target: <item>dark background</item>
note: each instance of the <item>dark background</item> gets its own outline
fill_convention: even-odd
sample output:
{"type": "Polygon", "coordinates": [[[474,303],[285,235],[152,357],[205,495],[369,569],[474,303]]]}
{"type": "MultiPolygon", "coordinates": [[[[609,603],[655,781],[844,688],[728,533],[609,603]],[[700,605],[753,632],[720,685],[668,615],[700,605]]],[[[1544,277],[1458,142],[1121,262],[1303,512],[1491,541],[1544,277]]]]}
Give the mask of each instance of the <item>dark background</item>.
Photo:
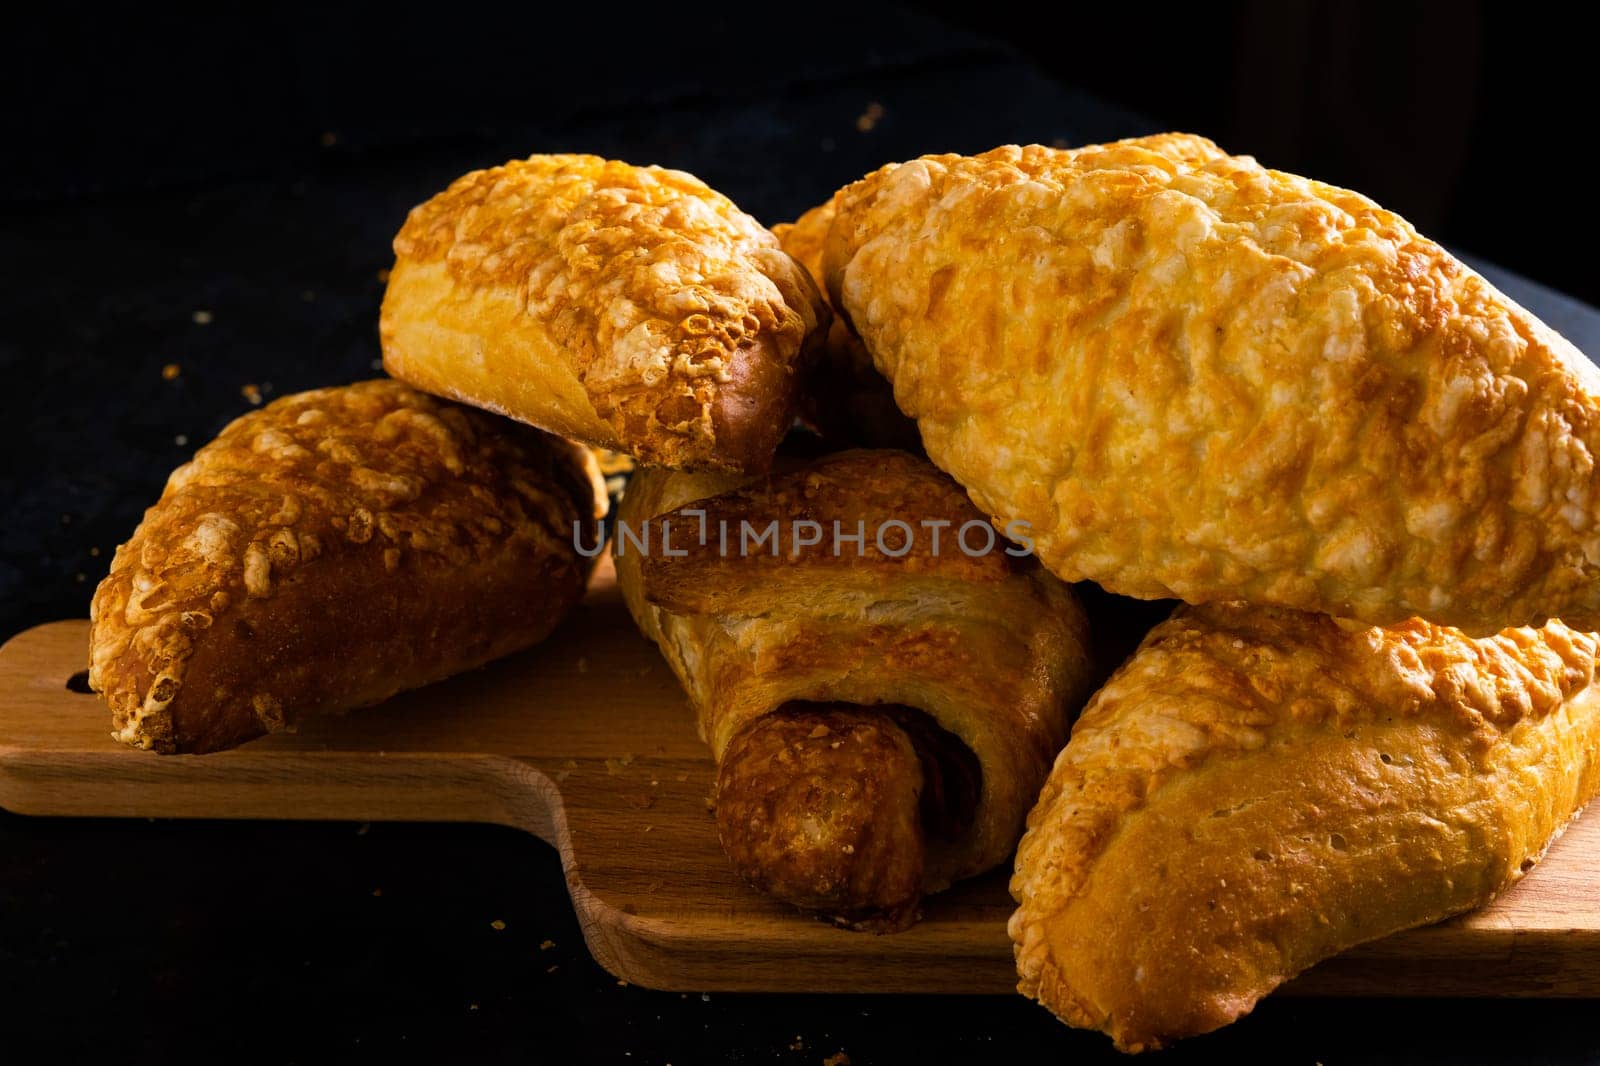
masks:
{"type": "MultiPolygon", "coordinates": [[[[170,470],[252,400],[374,374],[376,312],[390,239],[407,210],[464,171],[535,151],[580,150],[691,169],[768,223],[787,219],[876,165],[930,151],[978,151],[1006,141],[1082,143],[1177,127],[1210,134],[1227,148],[1365,191],[1443,241],[1585,299],[1600,299],[1586,153],[1594,102],[1586,32],[1554,8],[1444,4],[1055,5],[1048,14],[995,2],[894,9],[869,5],[520,9],[476,5],[331,11],[288,5],[236,15],[53,8],[0,30],[0,513],[0,638],[40,621],[83,614],[91,588],[170,470]]],[[[1103,1038],[1064,1030],[1034,1006],[1013,998],[683,996],[619,987],[584,956],[553,851],[513,832],[488,828],[51,821],[0,814],[0,1041],[30,1057],[316,1059],[405,1055],[460,1061],[815,1062],[842,1049],[854,1062],[1109,1059],[1103,1038]]],[[[1274,998],[1239,1026],[1163,1055],[1161,1061],[1430,1062],[1600,1060],[1593,1004],[1303,1001],[1274,998]]]]}

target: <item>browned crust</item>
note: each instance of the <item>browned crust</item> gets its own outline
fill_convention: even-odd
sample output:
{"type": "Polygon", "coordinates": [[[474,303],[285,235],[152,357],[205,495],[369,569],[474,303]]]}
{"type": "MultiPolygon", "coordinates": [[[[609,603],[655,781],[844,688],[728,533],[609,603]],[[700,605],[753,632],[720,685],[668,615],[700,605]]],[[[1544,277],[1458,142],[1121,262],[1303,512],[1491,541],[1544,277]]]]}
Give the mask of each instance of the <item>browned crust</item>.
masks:
{"type": "MultiPolygon", "coordinates": [[[[735,738],[756,721],[795,701],[856,706],[898,705],[923,711],[976,756],[982,786],[969,827],[949,840],[929,839],[920,891],[925,894],[992,867],[1008,855],[1090,673],[1083,615],[1068,590],[1033,563],[996,554],[972,560],[961,554],[912,554],[897,562],[872,551],[865,558],[834,558],[830,552],[806,552],[795,558],[722,558],[714,546],[673,557],[622,550],[617,556],[618,580],[640,629],[657,642],[689,694],[703,733],[720,764],[735,738]]],[[[844,520],[983,521],[955,486],[922,461],[895,451],[855,451],[830,457],[740,488],[738,479],[642,470],[631,483],[618,519],[636,527],[674,510],[686,530],[697,527],[691,508],[719,518],[844,520]]],[[[826,767],[804,770],[832,777],[826,767]]],[[[864,882],[883,871],[867,870],[864,882]]]]}
{"type": "Polygon", "coordinates": [[[305,716],[365,706],[530,645],[545,637],[582,594],[589,566],[573,547],[575,523],[591,545],[604,494],[592,456],[580,445],[423,395],[396,381],[381,380],[291,395],[236,420],[171,476],[161,498],[116,555],[91,604],[90,682],[112,709],[115,736],[129,744],[165,753],[217,751],[292,725],[305,716]]]}
{"type": "Polygon", "coordinates": [[[1089,579],[1124,595],[1203,602],[1239,599],[1391,624],[1417,615],[1479,635],[1557,617],[1588,630],[1600,624],[1600,374],[1577,350],[1401,218],[1353,192],[1266,168],[1193,135],[1168,134],[1070,150],[1008,146],[973,157],[931,156],[881,170],[839,192],[823,258],[829,289],[918,426],[929,457],[968,489],[986,514],[1032,522],[1042,562],[1065,580],[1089,579]]]}
{"type": "Polygon", "coordinates": [[[752,721],[730,744],[719,765],[715,800],[718,837],[733,867],[756,888],[805,909],[823,912],[839,923],[866,931],[889,932],[908,927],[916,917],[925,877],[925,842],[920,803],[925,785],[922,763],[911,739],[882,708],[796,704],[752,721]]]}
{"type": "Polygon", "coordinates": [[[764,470],[793,416],[799,374],[825,336],[830,315],[809,275],[751,218],[690,174],[579,155],[544,155],[469,174],[412,211],[399,234],[380,324],[386,369],[415,385],[657,464],[689,469],[764,470]]]}
{"type": "Polygon", "coordinates": [[[1022,990],[1072,1025],[1103,1030],[1124,1050],[1143,1050],[1226,1025],[1305,967],[1354,945],[1483,905],[1526,871],[1600,785],[1600,694],[1593,683],[1597,637],[1554,624],[1478,640],[1418,620],[1390,628],[1343,627],[1326,617],[1236,604],[1186,609],[1159,627],[1086,708],[1028,820],[1011,887],[1020,904],[1011,922],[1022,990]]]}

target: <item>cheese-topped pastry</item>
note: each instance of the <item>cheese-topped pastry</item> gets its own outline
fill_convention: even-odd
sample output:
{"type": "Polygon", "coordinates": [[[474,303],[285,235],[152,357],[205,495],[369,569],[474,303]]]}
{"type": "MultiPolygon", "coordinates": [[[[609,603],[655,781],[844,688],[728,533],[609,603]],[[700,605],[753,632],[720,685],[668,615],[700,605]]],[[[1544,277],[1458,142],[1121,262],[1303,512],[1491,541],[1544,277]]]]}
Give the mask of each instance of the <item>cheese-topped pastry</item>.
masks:
{"type": "Polygon", "coordinates": [[[468,402],[585,442],[629,453],[644,462],[686,469],[749,471],[764,470],[793,417],[799,372],[812,348],[823,340],[830,316],[806,270],[779,248],[776,238],[724,197],[687,173],[578,155],[543,155],[468,174],[411,212],[394,243],[396,256],[379,321],[386,370],[425,391],[468,402]]]}
{"type": "Polygon", "coordinates": [[[1594,455],[1600,448],[1600,376],[1576,349],[1398,216],[1355,193],[1260,166],[1192,135],[1170,134],[1072,150],[1007,146],[975,157],[935,156],[884,169],[839,192],[823,264],[831,291],[919,428],[927,454],[1001,521],[1026,520],[1043,562],[1066,580],[1091,579],[1119,593],[1145,598],[1242,599],[1388,623],[1418,615],[1480,634],[1557,617],[1582,628],[1600,628],[1600,501],[1594,455]]]}

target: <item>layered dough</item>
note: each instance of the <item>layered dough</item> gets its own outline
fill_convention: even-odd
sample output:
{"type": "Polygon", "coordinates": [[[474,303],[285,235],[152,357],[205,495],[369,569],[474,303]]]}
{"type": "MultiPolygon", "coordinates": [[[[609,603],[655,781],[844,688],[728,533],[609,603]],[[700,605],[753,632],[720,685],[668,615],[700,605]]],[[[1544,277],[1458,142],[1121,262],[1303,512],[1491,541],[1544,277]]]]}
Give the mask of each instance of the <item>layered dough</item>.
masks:
{"type": "Polygon", "coordinates": [[[1085,709],[1029,818],[1011,887],[1020,905],[1010,923],[1022,990],[1072,1025],[1103,1030],[1125,1051],[1143,1050],[1231,1023],[1281,983],[1318,961],[1355,945],[1481,906],[1527,871],[1600,785],[1600,693],[1595,684],[1596,636],[1553,623],[1476,640],[1418,620],[1383,629],[1341,624],[1323,616],[1232,603],[1185,609],[1158,627],[1085,709]]]}
{"type": "Polygon", "coordinates": [[[966,521],[986,525],[956,485],[925,462],[899,451],[841,452],[743,486],[733,478],[643,470],[628,487],[618,521],[651,537],[649,555],[619,537],[616,556],[619,584],[641,629],[656,642],[684,686],[719,768],[718,813],[725,847],[742,875],[781,898],[864,928],[899,928],[912,918],[918,898],[1006,860],[1091,674],[1084,618],[1070,591],[1031,560],[995,551],[974,558],[959,550],[956,531],[966,521]],[[831,539],[796,553],[788,530],[795,519],[867,534],[862,555],[851,544],[835,556],[831,539]],[[740,554],[740,530],[762,530],[775,521],[784,529],[776,555],[765,547],[740,554]],[[880,522],[906,521],[918,534],[902,556],[897,532],[886,535],[887,554],[875,541],[880,522]],[[937,552],[924,521],[945,523],[937,552]],[[728,801],[750,816],[726,818],[728,801]],[[726,556],[721,530],[732,530],[726,556]]]}
{"type": "Polygon", "coordinates": [[[1192,135],[1170,134],[1072,150],[1003,147],[976,157],[932,156],[881,170],[839,192],[823,260],[829,288],[920,431],[928,455],[1000,521],[1029,521],[1042,561],[1064,580],[1090,579],[1124,595],[1203,602],[1236,598],[1391,624],[1417,615],[1480,635],[1557,616],[1578,627],[1600,629],[1600,502],[1595,493],[1600,376],[1576,349],[1400,218],[1355,193],[1262,167],[1192,135]]]}
{"type": "Polygon", "coordinates": [[[764,470],[794,414],[799,373],[828,327],[829,314],[807,272],[779,248],[776,238],[727,199],[687,173],[578,155],[541,155],[466,175],[410,213],[398,236],[380,321],[385,370],[419,388],[491,410],[591,444],[623,451],[646,462],[688,469],[755,471],[764,470]]]}
{"type": "Polygon", "coordinates": [[[118,740],[166,754],[217,751],[293,725],[309,716],[368,705],[536,643],[581,599],[590,567],[574,543],[594,544],[606,495],[588,449],[545,433],[426,396],[394,380],[379,380],[291,395],[236,420],[171,475],[161,497],[115,556],[91,603],[89,684],[109,703],[118,740]]]}

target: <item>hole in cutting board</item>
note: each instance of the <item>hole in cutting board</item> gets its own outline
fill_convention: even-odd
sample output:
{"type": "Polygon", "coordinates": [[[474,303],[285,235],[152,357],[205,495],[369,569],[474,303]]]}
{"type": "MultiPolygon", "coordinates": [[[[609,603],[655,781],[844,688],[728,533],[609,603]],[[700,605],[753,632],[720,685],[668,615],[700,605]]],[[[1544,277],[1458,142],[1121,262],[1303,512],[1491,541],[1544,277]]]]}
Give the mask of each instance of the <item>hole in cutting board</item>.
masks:
{"type": "Polygon", "coordinates": [[[88,670],[84,669],[73,674],[66,680],[65,687],[70,691],[81,694],[94,694],[88,683],[88,670]]]}

